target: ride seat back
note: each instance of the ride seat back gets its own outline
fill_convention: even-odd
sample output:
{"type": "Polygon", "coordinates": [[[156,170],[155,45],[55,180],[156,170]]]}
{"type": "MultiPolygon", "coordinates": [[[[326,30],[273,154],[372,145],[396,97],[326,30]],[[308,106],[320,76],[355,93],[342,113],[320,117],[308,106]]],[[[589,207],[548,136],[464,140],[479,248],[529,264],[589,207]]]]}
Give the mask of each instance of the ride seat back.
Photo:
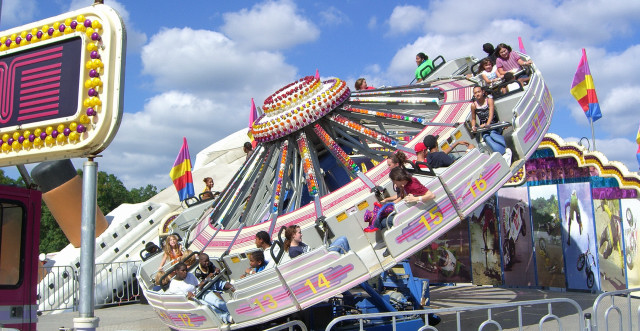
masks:
{"type": "Polygon", "coordinates": [[[246,269],[250,267],[249,262],[249,257],[251,253],[260,249],[258,248],[253,248],[248,250],[243,253],[237,253],[226,255],[222,258],[227,266],[230,278],[233,279],[237,279],[245,273],[246,269]]]}

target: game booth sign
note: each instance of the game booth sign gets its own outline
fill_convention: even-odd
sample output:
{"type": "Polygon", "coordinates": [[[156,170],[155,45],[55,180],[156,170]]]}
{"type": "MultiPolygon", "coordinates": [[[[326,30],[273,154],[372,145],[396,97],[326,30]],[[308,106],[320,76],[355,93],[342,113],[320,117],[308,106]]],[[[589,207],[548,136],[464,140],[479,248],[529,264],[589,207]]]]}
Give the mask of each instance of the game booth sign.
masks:
{"type": "MultiPolygon", "coordinates": [[[[95,4],[89,7],[0,32],[0,167],[81,157],[92,158],[108,146],[117,132],[122,116],[123,78],[126,37],[122,20],[112,8],[101,4],[95,4]]],[[[0,244],[0,327],[34,331],[37,327],[37,297],[39,240],[41,199],[49,204],[39,189],[4,186],[0,191],[0,244]]],[[[83,214],[82,227],[79,220],[71,227],[94,234],[85,224],[95,223],[91,216],[92,203],[88,202],[81,207],[87,206],[87,223],[83,214]]],[[[95,185],[79,185],[76,191],[83,192],[85,201],[95,201],[95,185]]],[[[92,262],[89,267],[81,269],[81,275],[93,273],[92,262]]],[[[94,247],[93,237],[89,234],[88,247],[94,247]]],[[[85,165],[84,178],[96,177],[90,175],[85,165]]],[[[97,163],[87,161],[95,165],[91,169],[97,169],[97,163]]],[[[67,195],[63,201],[73,200],[67,195]]],[[[90,300],[81,299],[81,305],[90,300]]],[[[83,277],[92,281],[93,277],[83,277]]]]}
{"type": "Polygon", "coordinates": [[[596,151],[590,152],[578,144],[565,142],[555,134],[547,134],[535,153],[509,182],[460,224],[454,239],[450,232],[431,245],[412,257],[412,271],[421,277],[430,278],[433,283],[449,283],[470,282],[480,285],[502,285],[516,287],[551,287],[598,292],[640,287],[640,274],[637,270],[639,262],[637,242],[639,237],[638,224],[640,217],[640,176],[629,171],[622,163],[608,161],[604,155],[596,151]]]}

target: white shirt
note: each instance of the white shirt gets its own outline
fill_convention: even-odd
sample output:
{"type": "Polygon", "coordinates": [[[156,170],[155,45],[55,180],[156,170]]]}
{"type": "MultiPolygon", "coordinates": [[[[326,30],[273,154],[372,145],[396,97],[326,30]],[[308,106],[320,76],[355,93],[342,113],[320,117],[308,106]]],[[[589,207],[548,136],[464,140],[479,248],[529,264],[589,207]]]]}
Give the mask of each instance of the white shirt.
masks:
{"type": "Polygon", "coordinates": [[[170,283],[169,288],[166,293],[169,294],[179,294],[186,295],[190,292],[195,292],[195,290],[199,284],[197,279],[192,273],[187,273],[186,279],[182,280],[178,280],[174,278],[170,283]]]}
{"type": "Polygon", "coordinates": [[[280,250],[279,246],[276,245],[264,250],[264,259],[268,264],[267,263],[267,268],[273,267],[275,264],[274,262],[273,264],[271,253],[271,248],[273,248],[273,254],[277,256],[280,250]]]}

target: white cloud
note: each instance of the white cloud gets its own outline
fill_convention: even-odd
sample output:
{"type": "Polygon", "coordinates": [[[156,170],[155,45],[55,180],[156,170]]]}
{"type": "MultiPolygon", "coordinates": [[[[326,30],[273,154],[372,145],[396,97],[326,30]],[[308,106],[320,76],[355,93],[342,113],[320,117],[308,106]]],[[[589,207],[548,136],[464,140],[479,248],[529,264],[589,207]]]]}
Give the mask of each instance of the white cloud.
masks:
{"type": "Polygon", "coordinates": [[[369,20],[367,25],[368,29],[373,30],[377,27],[378,23],[377,17],[373,16],[369,19],[369,20]]]}
{"type": "MultiPolygon", "coordinates": [[[[107,5],[115,10],[121,17],[126,27],[127,43],[127,52],[139,53],[139,52],[143,45],[147,42],[147,38],[146,34],[136,29],[134,22],[131,21],[129,13],[126,9],[124,4],[114,0],[108,0],[107,5]]],[[[92,0],[72,0],[68,9],[70,11],[90,6],[95,2],[92,0]]]]}
{"type": "Polygon", "coordinates": [[[313,23],[297,13],[297,7],[292,1],[284,0],[280,1],[270,1],[255,5],[249,10],[244,8],[238,12],[222,14],[225,24],[220,29],[232,39],[247,49],[276,50],[286,49],[299,44],[317,40],[320,32],[313,23]]]}
{"type": "Polygon", "coordinates": [[[350,21],[347,15],[338,9],[332,6],[331,6],[324,10],[319,13],[322,21],[322,25],[328,25],[333,26],[340,25],[346,23],[350,21]]]}
{"type": "MultiPolygon", "coordinates": [[[[615,138],[611,139],[596,139],[596,150],[605,155],[609,161],[617,161],[623,163],[629,170],[634,172],[638,171],[639,167],[636,157],[636,153],[638,145],[632,140],[621,138],[615,138]]],[[[563,140],[570,142],[578,142],[580,138],[570,137],[563,140]]],[[[589,143],[585,143],[585,148],[592,144],[591,137],[589,134],[589,143]]],[[[590,147],[593,151],[593,146],[590,147]]]]}
{"type": "Polygon", "coordinates": [[[640,117],[636,107],[640,104],[640,94],[638,94],[640,86],[636,85],[615,88],[608,93],[605,99],[600,101],[601,109],[604,116],[596,122],[602,128],[612,134],[621,135],[625,134],[629,136],[635,135],[637,131],[640,117]]]}
{"type": "Polygon", "coordinates": [[[433,59],[441,55],[447,60],[459,57],[463,55],[469,55],[473,53],[472,49],[481,49],[481,44],[474,44],[473,37],[466,35],[453,36],[435,35],[427,35],[418,38],[416,41],[403,47],[394,55],[388,68],[387,73],[389,80],[387,84],[408,84],[414,77],[416,66],[415,58],[417,53],[423,52],[433,59]]]}
{"type": "MultiPolygon", "coordinates": [[[[589,43],[598,43],[609,40],[614,35],[629,35],[634,33],[632,23],[637,22],[637,17],[640,12],[640,2],[633,0],[627,0],[611,2],[602,0],[572,1],[534,0],[512,1],[489,0],[483,1],[462,0],[456,1],[446,0],[430,1],[428,7],[424,9],[424,32],[451,34],[473,33],[492,21],[507,17],[538,27],[541,36],[549,36],[569,43],[573,45],[583,45],[589,43]]],[[[517,26],[512,26],[515,34],[518,30],[517,26]]]]}
{"type": "Polygon", "coordinates": [[[125,113],[118,134],[108,149],[103,152],[104,158],[98,161],[112,173],[116,174],[129,188],[143,186],[150,183],[161,189],[171,184],[168,173],[182,144],[182,136],[186,137],[194,161],[196,153],[246,124],[248,116],[229,116],[236,111],[214,101],[193,94],[175,91],[169,91],[153,97],[145,105],[144,110],[134,113],[125,113]]]}
{"type": "Polygon", "coordinates": [[[427,12],[423,9],[416,6],[407,5],[405,6],[399,6],[395,7],[389,19],[390,33],[392,34],[405,33],[417,29],[421,30],[424,25],[424,21],[427,16],[427,12]]]}
{"type": "Polygon", "coordinates": [[[249,51],[239,49],[236,43],[218,32],[185,28],[175,29],[164,29],[152,37],[150,42],[142,49],[143,73],[152,76],[152,83],[157,90],[164,91],[171,89],[191,92],[218,100],[228,101],[232,99],[243,104],[249,104],[248,98],[255,97],[260,101],[260,97],[266,97],[265,91],[274,91],[285,82],[292,81],[296,74],[296,69],[285,63],[282,54],[263,51],[249,51]],[[185,43],[167,52],[167,45],[178,40],[188,40],[198,35],[198,42],[185,43]]]}
{"type": "Polygon", "coordinates": [[[2,0],[0,4],[2,10],[0,19],[3,27],[12,27],[33,21],[37,11],[37,2],[34,0],[2,0]]]}
{"type": "Polygon", "coordinates": [[[148,84],[160,93],[146,101],[143,110],[125,113],[118,134],[111,145],[105,152],[101,163],[124,182],[129,188],[142,186],[151,183],[161,189],[171,184],[167,173],[180,148],[183,135],[187,138],[193,158],[202,149],[247,125],[250,106],[250,98],[254,97],[259,107],[267,95],[295,79],[296,69],[285,62],[282,55],[274,52],[241,50],[236,43],[220,33],[206,30],[180,29],[169,29],[165,28],[152,37],[141,53],[143,73],[149,77],[148,84]],[[198,42],[186,43],[167,52],[167,46],[178,40],[189,40],[198,35],[198,42]]]}
{"type": "Polygon", "coordinates": [[[575,44],[596,44],[607,41],[614,35],[628,35],[634,33],[632,23],[637,22],[637,18],[640,13],[640,2],[632,0],[616,1],[612,2],[600,0],[580,1],[569,1],[558,3],[548,0],[540,3],[536,2],[538,8],[534,11],[526,14],[528,18],[557,38],[575,44]],[[544,13],[544,15],[537,14],[544,13]]]}

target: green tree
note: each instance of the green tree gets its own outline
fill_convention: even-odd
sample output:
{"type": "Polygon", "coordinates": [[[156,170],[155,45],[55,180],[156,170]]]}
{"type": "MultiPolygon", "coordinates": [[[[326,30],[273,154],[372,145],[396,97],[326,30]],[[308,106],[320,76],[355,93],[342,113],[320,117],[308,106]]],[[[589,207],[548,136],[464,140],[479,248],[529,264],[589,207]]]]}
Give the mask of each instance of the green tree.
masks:
{"type": "MultiPolygon", "coordinates": [[[[155,186],[149,184],[145,187],[135,188],[129,191],[115,175],[99,171],[97,181],[97,203],[104,215],[109,213],[118,206],[125,203],[138,203],[146,201],[157,194],[157,190],[155,186]]],[[[43,203],[41,223],[41,235],[40,250],[45,253],[58,251],[65,247],[69,243],[64,234],[44,203],[43,203]]],[[[82,170],[77,170],[78,174],[82,177],[82,170]]]]}
{"type": "MultiPolygon", "coordinates": [[[[151,184],[144,187],[135,188],[129,191],[115,175],[100,171],[98,172],[97,191],[97,204],[105,215],[123,203],[138,203],[146,201],[157,194],[157,188],[151,184]]],[[[69,242],[44,202],[43,201],[41,211],[40,242],[40,251],[44,253],[55,252],[60,250],[69,244],[69,242]]],[[[5,175],[4,170],[0,169],[0,185],[11,185],[25,187],[23,178],[13,179],[5,175]]],[[[82,170],[77,170],[78,174],[82,177],[82,170]]]]}
{"type": "Polygon", "coordinates": [[[143,202],[148,200],[154,196],[158,194],[156,186],[148,184],[146,187],[134,188],[130,190],[130,198],[133,204],[134,203],[138,203],[143,202]]]}
{"type": "Polygon", "coordinates": [[[6,176],[4,170],[0,169],[0,185],[8,185],[24,187],[24,182],[21,178],[17,180],[6,176]]]}

